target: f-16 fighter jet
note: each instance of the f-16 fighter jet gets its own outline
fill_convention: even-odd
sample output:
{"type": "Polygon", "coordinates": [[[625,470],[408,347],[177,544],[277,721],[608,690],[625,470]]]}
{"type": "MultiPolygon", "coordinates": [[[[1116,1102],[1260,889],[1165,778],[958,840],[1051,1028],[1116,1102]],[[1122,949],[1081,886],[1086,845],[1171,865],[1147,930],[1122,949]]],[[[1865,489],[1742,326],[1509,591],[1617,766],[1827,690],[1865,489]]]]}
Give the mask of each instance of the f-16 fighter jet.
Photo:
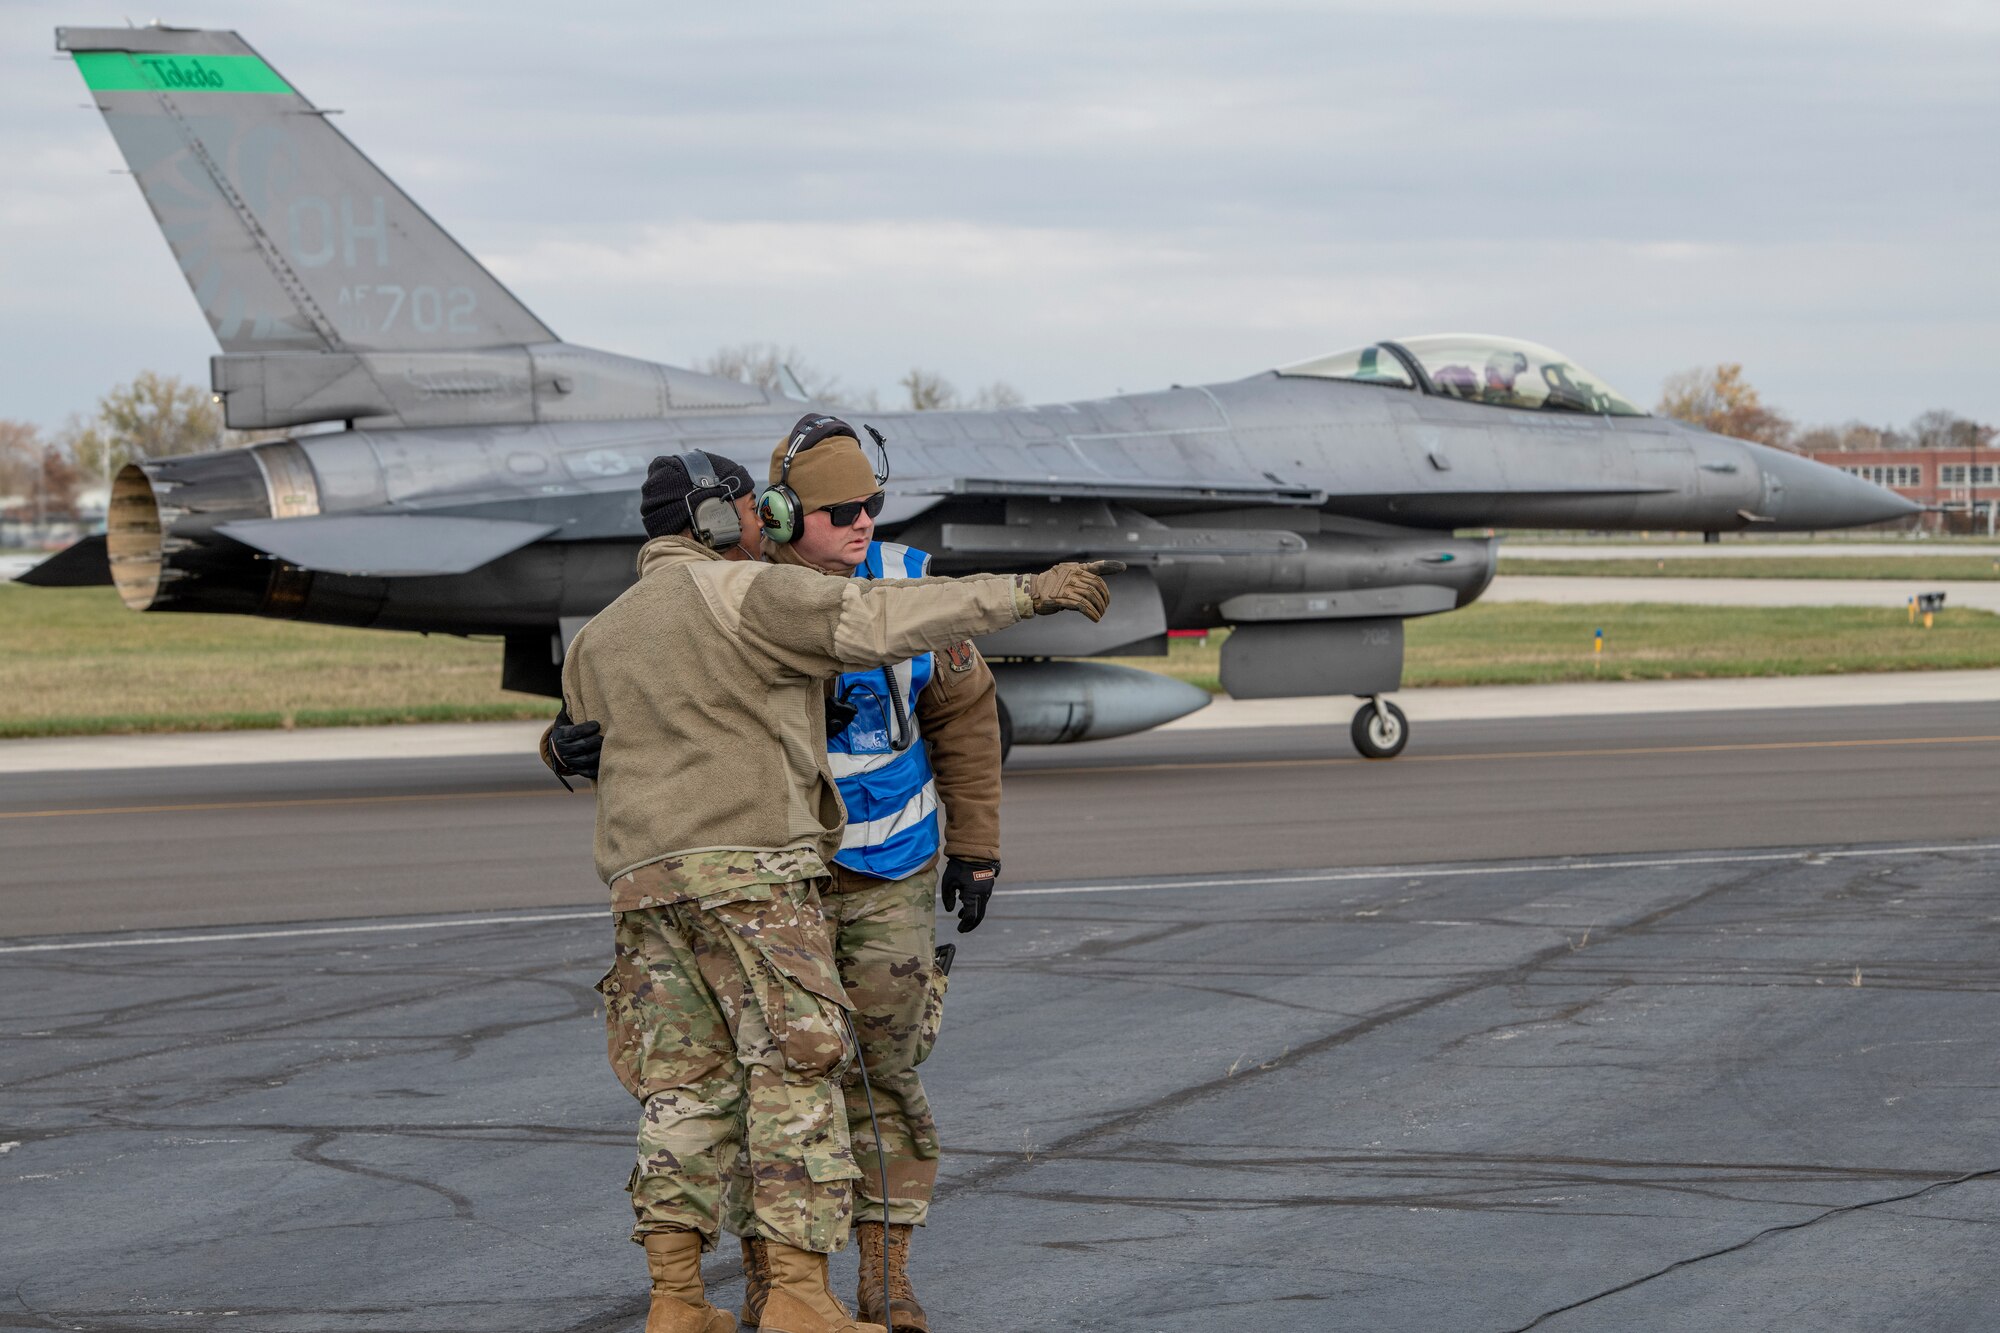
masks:
{"type": "MultiPolygon", "coordinates": [[[[705,448],[756,468],[807,403],[719,377],[565,343],[347,140],[295,86],[233,31],[59,28],[222,349],[210,369],[229,427],[246,430],[322,429],[237,450],[135,463],[116,476],[107,535],[55,557],[25,581],[74,584],[108,577],[132,610],[229,612],[411,631],[505,636],[504,687],[555,695],[568,636],[634,579],[640,482],[652,457],[705,448]]],[[[1170,630],[1231,628],[1220,657],[1223,688],[1238,698],[1356,695],[1355,744],[1373,758],[1400,753],[1410,728],[1388,696],[1400,686],[1405,620],[1469,605],[1493,577],[1496,542],[1453,535],[1466,527],[1803,531],[1881,522],[1915,509],[1894,493],[1792,454],[1656,418],[1562,353],[1507,337],[1453,335],[1391,339],[1226,382],[1034,407],[869,415],[892,443],[882,535],[933,552],[935,573],[1041,568],[1060,559],[1110,556],[1129,563],[1102,624],[1067,616],[1026,623],[986,639],[1012,743],[1061,743],[1141,731],[1203,706],[1207,695],[1180,682],[1090,658],[1165,653],[1170,630]]]]}

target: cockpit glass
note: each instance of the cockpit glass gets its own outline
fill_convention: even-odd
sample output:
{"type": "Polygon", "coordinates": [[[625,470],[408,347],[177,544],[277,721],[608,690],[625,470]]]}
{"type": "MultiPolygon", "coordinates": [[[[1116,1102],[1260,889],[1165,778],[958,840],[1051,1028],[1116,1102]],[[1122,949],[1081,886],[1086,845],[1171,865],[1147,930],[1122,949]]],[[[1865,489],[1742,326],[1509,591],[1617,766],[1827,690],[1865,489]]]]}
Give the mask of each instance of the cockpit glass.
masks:
{"type": "MultiPolygon", "coordinates": [[[[1434,394],[1471,402],[1515,408],[1640,417],[1647,414],[1599,378],[1552,349],[1521,340],[1474,334],[1445,334],[1398,339],[1392,343],[1422,367],[1434,394]]],[[[1388,342],[1332,354],[1281,368],[1279,374],[1415,387],[1412,377],[1388,342]]]]}
{"type": "Polygon", "coordinates": [[[1404,388],[1415,388],[1414,379],[1393,352],[1377,344],[1318,358],[1283,368],[1277,373],[1398,386],[1404,388]]]}
{"type": "Polygon", "coordinates": [[[1506,407],[1640,417],[1647,414],[1595,375],[1552,349],[1524,341],[1479,335],[1445,334],[1396,340],[1423,368],[1434,392],[1441,396],[1506,407]]]}

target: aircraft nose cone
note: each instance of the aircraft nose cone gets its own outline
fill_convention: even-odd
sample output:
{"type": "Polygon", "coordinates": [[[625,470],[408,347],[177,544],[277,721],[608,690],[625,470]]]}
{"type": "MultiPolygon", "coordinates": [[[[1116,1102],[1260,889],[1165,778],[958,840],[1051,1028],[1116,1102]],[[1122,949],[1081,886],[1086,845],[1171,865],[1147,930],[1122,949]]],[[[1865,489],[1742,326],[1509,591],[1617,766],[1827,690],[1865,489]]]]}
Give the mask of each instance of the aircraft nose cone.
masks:
{"type": "Polygon", "coordinates": [[[1833,467],[1779,450],[1756,446],[1757,461],[1764,477],[1764,503],[1760,512],[1775,521],[1777,528],[1793,530],[1831,529],[1878,523],[1905,517],[1921,511],[1922,506],[1890,490],[1833,467]]]}

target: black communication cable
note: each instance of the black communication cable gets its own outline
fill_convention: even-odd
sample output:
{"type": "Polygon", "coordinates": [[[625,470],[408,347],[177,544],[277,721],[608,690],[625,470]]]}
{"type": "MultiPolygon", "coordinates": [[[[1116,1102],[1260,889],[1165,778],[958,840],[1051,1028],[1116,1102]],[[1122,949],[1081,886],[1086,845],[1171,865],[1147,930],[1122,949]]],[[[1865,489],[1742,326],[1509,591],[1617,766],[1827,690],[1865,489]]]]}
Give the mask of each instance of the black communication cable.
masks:
{"type": "Polygon", "coordinates": [[[890,1244],[890,1200],[885,1146],[880,1127],[861,1043],[850,1011],[843,1010],[843,1017],[855,1048],[856,1063],[861,1079],[877,1152],[883,1219],[882,1256],[881,1264],[882,1298],[885,1324],[890,1318],[889,1248],[890,1244]]]}
{"type": "Polygon", "coordinates": [[[908,706],[897,684],[894,665],[881,668],[887,683],[895,717],[896,730],[890,739],[892,750],[898,754],[909,749],[914,742],[914,738],[908,706]]]}
{"type": "MultiPolygon", "coordinates": [[[[894,666],[885,666],[879,670],[886,686],[893,718],[890,728],[889,741],[892,752],[901,754],[911,748],[915,740],[914,731],[908,706],[897,684],[894,666]]],[[[867,681],[856,681],[843,689],[836,700],[842,707],[852,708],[848,701],[858,690],[880,700],[882,695],[867,681]]],[[[829,737],[836,733],[834,728],[829,727],[829,737]]]]}

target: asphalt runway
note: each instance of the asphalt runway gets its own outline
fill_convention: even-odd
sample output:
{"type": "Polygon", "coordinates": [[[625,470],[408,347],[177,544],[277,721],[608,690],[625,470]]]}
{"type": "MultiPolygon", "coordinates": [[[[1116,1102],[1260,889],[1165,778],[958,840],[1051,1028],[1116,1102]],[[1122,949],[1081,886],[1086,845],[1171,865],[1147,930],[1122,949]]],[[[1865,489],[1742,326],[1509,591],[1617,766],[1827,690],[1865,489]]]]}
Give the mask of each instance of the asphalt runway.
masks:
{"type": "MultiPolygon", "coordinates": [[[[925,1071],[946,1142],[940,1200],[914,1265],[937,1330],[1441,1330],[1988,1329],[2000,1289],[1988,1242],[2000,1213],[2000,1116],[1996,1116],[2000,709],[1990,705],[1434,724],[1393,764],[1349,760],[1335,728],[1194,732],[1020,755],[1008,772],[1007,879],[986,928],[963,940],[942,1041],[925,1071]]],[[[0,1145],[0,1328],[637,1331],[645,1286],[622,1192],[637,1108],[609,1076],[592,984],[608,962],[601,893],[585,864],[590,800],[548,788],[531,758],[50,774],[0,783],[0,1145]]],[[[715,1255],[710,1275],[733,1301],[731,1257],[715,1255]]]]}
{"type": "MultiPolygon", "coordinates": [[[[1989,1239],[2000,1218],[2000,1132],[1993,1101],[1997,846],[1672,855],[1123,881],[1009,895],[963,955],[927,1081],[939,1105],[946,1153],[939,1204],[915,1254],[918,1283],[941,1330],[1618,1330],[1988,1328],[2000,1287],[1989,1239]]],[[[592,983],[606,962],[603,921],[486,915],[181,935],[45,939],[0,957],[7,1206],[0,1210],[0,1328],[637,1332],[644,1277],[621,1193],[636,1109],[605,1069],[592,983]]],[[[733,1302],[732,1263],[719,1254],[710,1277],[733,1302]]],[[[852,1252],[837,1260],[836,1283],[851,1290],[852,1252]]]]}
{"type": "MultiPolygon", "coordinates": [[[[1021,749],[1006,770],[1003,843],[1006,883],[1570,854],[1977,838],[2000,834],[2000,703],[1430,723],[1418,728],[1404,757],[1376,764],[1356,758],[1341,727],[1161,732],[1097,745],[1021,749]]],[[[564,792],[530,754],[0,776],[0,907],[8,934],[230,924],[460,910],[602,904],[605,892],[589,870],[591,796],[564,792]]]]}

